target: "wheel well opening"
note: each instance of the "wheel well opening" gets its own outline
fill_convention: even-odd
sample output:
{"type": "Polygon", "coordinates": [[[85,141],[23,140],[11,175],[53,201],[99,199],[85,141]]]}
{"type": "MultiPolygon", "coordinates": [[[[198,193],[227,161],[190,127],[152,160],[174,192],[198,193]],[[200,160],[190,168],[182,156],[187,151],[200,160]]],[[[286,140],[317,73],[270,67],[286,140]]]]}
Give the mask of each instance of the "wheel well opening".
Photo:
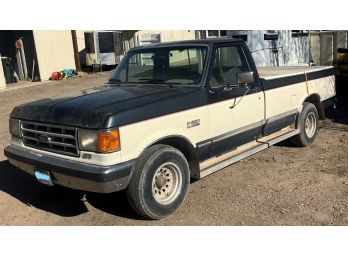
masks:
{"type": "Polygon", "coordinates": [[[320,96],[316,94],[313,94],[309,96],[304,100],[304,102],[308,102],[314,104],[318,112],[319,118],[320,120],[324,120],[325,118],[325,114],[323,106],[320,100],[320,96]]]}
{"type": "Polygon", "coordinates": [[[191,178],[195,178],[198,179],[199,177],[199,164],[198,157],[194,148],[192,144],[185,139],[181,137],[169,137],[160,140],[151,145],[162,144],[169,145],[181,151],[187,160],[189,165],[191,178]]]}

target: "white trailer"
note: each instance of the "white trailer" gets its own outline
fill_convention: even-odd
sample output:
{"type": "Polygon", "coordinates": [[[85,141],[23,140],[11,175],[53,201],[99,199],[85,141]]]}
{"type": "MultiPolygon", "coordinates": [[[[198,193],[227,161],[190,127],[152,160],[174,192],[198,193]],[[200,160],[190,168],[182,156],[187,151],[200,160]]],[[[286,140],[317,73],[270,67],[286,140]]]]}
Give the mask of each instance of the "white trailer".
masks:
{"type": "Polygon", "coordinates": [[[118,47],[120,41],[119,35],[121,35],[121,31],[90,31],[84,33],[85,42],[86,50],[86,65],[89,66],[100,65],[104,65],[111,66],[119,64],[124,54],[119,54],[118,47]]]}

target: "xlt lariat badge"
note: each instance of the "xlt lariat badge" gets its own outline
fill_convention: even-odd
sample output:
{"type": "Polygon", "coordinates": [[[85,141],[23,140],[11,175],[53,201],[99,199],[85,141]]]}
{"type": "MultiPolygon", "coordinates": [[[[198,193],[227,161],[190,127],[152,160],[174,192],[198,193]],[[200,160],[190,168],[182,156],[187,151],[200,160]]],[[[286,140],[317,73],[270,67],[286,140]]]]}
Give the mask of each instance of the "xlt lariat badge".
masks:
{"type": "Polygon", "coordinates": [[[187,123],[187,127],[188,129],[194,127],[201,125],[200,124],[200,119],[195,119],[197,120],[188,121],[187,123]]]}

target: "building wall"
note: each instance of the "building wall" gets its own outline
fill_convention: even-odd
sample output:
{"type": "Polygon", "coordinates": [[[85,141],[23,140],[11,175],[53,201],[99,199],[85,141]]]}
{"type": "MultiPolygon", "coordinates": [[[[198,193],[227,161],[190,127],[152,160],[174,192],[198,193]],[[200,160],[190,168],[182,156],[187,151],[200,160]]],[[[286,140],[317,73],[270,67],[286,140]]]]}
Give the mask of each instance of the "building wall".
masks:
{"type": "Polygon", "coordinates": [[[193,30],[166,30],[164,31],[163,32],[163,42],[175,41],[180,40],[190,40],[195,39],[195,31],[193,30]]]}
{"type": "Polygon", "coordinates": [[[85,45],[85,41],[84,32],[87,30],[76,30],[77,43],[78,47],[79,54],[80,60],[81,65],[85,65],[86,63],[86,54],[85,45]]]}
{"type": "Polygon", "coordinates": [[[344,48],[348,47],[348,32],[341,30],[339,31],[312,31],[310,34],[310,39],[311,51],[313,58],[314,63],[317,65],[332,65],[332,62],[336,60],[340,56],[337,52],[337,48],[344,48]]]}
{"type": "MultiPolygon", "coordinates": [[[[181,40],[186,40],[195,39],[195,31],[193,30],[146,30],[139,30],[141,31],[137,31],[134,35],[134,39],[136,43],[136,41],[137,36],[148,34],[161,34],[162,36],[162,42],[176,41],[181,40]]],[[[135,42],[134,44],[137,45],[135,42]]]]}
{"type": "Polygon", "coordinates": [[[281,66],[304,65],[308,64],[309,60],[309,49],[308,38],[307,36],[293,37],[290,30],[278,30],[274,31],[262,30],[236,30],[227,32],[228,36],[245,36],[247,39],[246,43],[250,50],[257,66],[281,66]],[[269,35],[274,33],[278,34],[278,40],[265,40],[265,35],[269,35]]]}
{"type": "Polygon", "coordinates": [[[193,30],[145,30],[142,30],[135,32],[133,37],[128,40],[124,42],[126,47],[125,48],[127,52],[130,48],[131,48],[139,45],[141,38],[144,38],[148,36],[151,36],[151,34],[160,34],[161,36],[161,42],[166,42],[184,40],[188,40],[195,39],[195,31],[193,30]]]}
{"type": "Polygon", "coordinates": [[[335,60],[342,54],[337,53],[337,48],[347,48],[348,46],[348,31],[347,31],[340,30],[333,34],[334,35],[334,39],[333,43],[335,52],[334,51],[333,59],[335,60]]]}
{"type": "Polygon", "coordinates": [[[4,75],[2,63],[1,58],[1,54],[0,57],[0,89],[2,89],[6,88],[6,83],[4,75]]]}
{"type": "Polygon", "coordinates": [[[85,30],[76,30],[77,41],[78,47],[78,51],[81,51],[85,49],[85,43],[84,34],[85,30]]]}
{"type": "Polygon", "coordinates": [[[76,69],[75,65],[71,31],[65,31],[61,30],[57,31],[53,30],[46,31],[42,30],[35,30],[33,31],[38,62],[40,73],[41,80],[48,80],[52,72],[61,70],[65,68],[76,69]]]}
{"type": "Polygon", "coordinates": [[[310,37],[310,47],[313,60],[314,63],[318,65],[320,64],[320,35],[318,34],[311,34],[310,37]]]}

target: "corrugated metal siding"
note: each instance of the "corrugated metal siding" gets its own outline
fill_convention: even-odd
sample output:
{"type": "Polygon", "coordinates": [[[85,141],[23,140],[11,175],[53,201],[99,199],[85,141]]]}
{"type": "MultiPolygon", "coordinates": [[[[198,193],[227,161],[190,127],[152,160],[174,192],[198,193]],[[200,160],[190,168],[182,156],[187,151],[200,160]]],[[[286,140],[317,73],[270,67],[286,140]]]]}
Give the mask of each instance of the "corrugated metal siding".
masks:
{"type": "Polygon", "coordinates": [[[195,39],[195,31],[193,30],[190,31],[186,30],[164,30],[163,33],[163,40],[164,42],[182,40],[188,40],[195,39]]]}
{"type": "Polygon", "coordinates": [[[84,33],[87,31],[83,30],[76,30],[77,39],[78,49],[79,52],[85,49],[85,42],[84,33]]]}
{"type": "Polygon", "coordinates": [[[84,36],[85,30],[76,30],[77,40],[78,49],[79,53],[80,61],[81,65],[85,65],[86,63],[86,55],[85,42],[85,38],[84,36]]]}
{"type": "Polygon", "coordinates": [[[315,34],[317,35],[310,35],[311,48],[311,52],[313,60],[313,61],[316,65],[320,65],[320,38],[319,34],[315,34]]]}
{"type": "Polygon", "coordinates": [[[65,68],[70,68],[75,69],[74,53],[73,48],[72,40],[71,31],[42,31],[34,30],[33,32],[38,62],[40,72],[40,76],[42,80],[46,80],[50,77],[52,72],[61,70],[65,68]]]}

